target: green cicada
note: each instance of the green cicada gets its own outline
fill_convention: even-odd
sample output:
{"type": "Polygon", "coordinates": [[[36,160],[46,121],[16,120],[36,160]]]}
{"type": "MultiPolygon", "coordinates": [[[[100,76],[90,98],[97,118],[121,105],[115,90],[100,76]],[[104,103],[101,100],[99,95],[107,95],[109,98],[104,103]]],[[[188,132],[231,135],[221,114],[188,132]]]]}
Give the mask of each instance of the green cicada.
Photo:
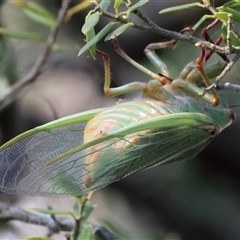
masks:
{"type": "Polygon", "coordinates": [[[110,70],[109,57],[104,52],[96,51],[103,57],[105,65],[105,82],[104,91],[109,96],[114,96],[137,90],[141,91],[142,96],[130,101],[122,101],[111,107],[92,110],[66,117],[35,128],[20,135],[0,147],[0,190],[7,193],[31,195],[52,196],[75,196],[84,194],[106,186],[115,181],[119,180],[132,173],[160,164],[192,158],[198,154],[211,140],[234,121],[235,117],[233,112],[224,101],[220,101],[215,90],[200,97],[201,90],[198,86],[197,82],[202,79],[208,84],[210,78],[215,77],[224,68],[225,63],[202,67],[204,60],[204,48],[202,48],[202,56],[186,66],[177,79],[173,80],[169,76],[167,67],[161,61],[150,46],[144,51],[148,57],[160,70],[161,74],[156,74],[140,65],[125,54],[118,44],[117,40],[113,38],[115,49],[118,53],[133,65],[153,78],[147,83],[135,82],[116,88],[110,88],[110,70]]]}

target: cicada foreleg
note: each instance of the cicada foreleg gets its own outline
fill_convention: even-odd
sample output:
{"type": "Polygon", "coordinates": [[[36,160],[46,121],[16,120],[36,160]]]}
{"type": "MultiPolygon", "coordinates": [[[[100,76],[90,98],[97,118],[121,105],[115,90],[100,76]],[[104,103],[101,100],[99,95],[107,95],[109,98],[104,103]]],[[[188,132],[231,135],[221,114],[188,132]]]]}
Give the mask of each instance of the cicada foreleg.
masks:
{"type": "Polygon", "coordinates": [[[193,95],[193,96],[198,97],[202,97],[202,99],[211,104],[215,106],[219,104],[220,100],[215,88],[211,89],[211,93],[208,93],[202,94],[202,88],[198,87],[196,83],[199,79],[201,79],[205,85],[207,87],[211,85],[211,84],[210,80],[208,76],[210,75],[212,77],[216,76],[216,72],[209,72],[210,69],[212,71],[219,70],[219,66],[215,65],[218,69],[213,68],[209,69],[206,66],[204,70],[203,64],[205,57],[205,48],[204,46],[200,46],[201,50],[201,53],[199,58],[194,61],[194,64],[191,63],[187,65],[187,69],[190,70],[189,66],[192,66],[192,70],[188,71],[185,69],[181,72],[180,77],[173,82],[173,85],[178,88],[185,90],[193,95]],[[209,75],[206,73],[205,69],[207,69],[209,74],[209,75]]]}
{"type": "MultiPolygon", "coordinates": [[[[201,54],[199,58],[195,61],[196,68],[192,68],[194,69],[186,76],[184,70],[182,72],[180,76],[181,79],[185,79],[188,81],[195,83],[199,78],[199,73],[201,77],[201,78],[205,84],[205,86],[198,94],[199,96],[204,97],[207,93],[206,89],[213,84],[209,80],[219,75],[223,70],[229,62],[229,60],[225,54],[221,54],[217,53],[224,61],[225,62],[220,62],[207,66],[203,67],[213,54],[215,50],[209,50],[206,54],[206,50],[205,47],[199,44],[199,46],[201,49],[201,54]],[[181,78],[183,74],[184,78],[181,78]]],[[[208,33],[209,30],[216,26],[219,21],[220,20],[216,19],[206,27],[202,30],[202,35],[205,40],[210,42],[216,45],[220,45],[222,41],[222,36],[219,36],[215,42],[212,40],[208,33]]],[[[218,105],[219,101],[219,97],[215,89],[216,88],[211,88],[209,89],[212,95],[212,99],[206,100],[214,105],[218,105]]],[[[205,99],[205,101],[207,97],[209,99],[208,95],[205,99]]]]}
{"type": "MultiPolygon", "coordinates": [[[[206,51],[204,46],[199,46],[201,49],[201,53],[198,59],[187,64],[180,74],[179,78],[173,81],[173,87],[178,88],[184,89],[193,94],[191,95],[198,97],[202,97],[206,101],[214,105],[218,105],[220,100],[218,94],[214,88],[211,89],[211,93],[206,93],[202,94],[203,90],[196,85],[196,82],[201,79],[204,83],[205,88],[211,85],[210,79],[217,76],[224,68],[226,65],[226,60],[224,56],[220,55],[225,61],[224,63],[219,63],[204,67],[204,65],[214,52],[205,53],[206,51]]],[[[177,40],[170,40],[172,41],[149,44],[144,51],[146,55],[153,64],[160,70],[161,74],[165,75],[169,78],[169,74],[166,66],[157,55],[154,51],[156,49],[160,49],[172,47],[177,43],[177,40]]],[[[208,40],[212,41],[207,33],[207,31],[214,27],[218,22],[214,22],[204,30],[202,34],[208,40]]],[[[185,28],[180,32],[182,33],[191,31],[191,28],[187,27],[189,28],[185,28]]],[[[221,44],[221,39],[220,37],[215,44],[221,44]]]]}
{"type": "Polygon", "coordinates": [[[120,95],[128,93],[134,91],[138,90],[146,93],[154,91],[159,90],[157,94],[155,95],[161,95],[161,91],[159,87],[171,82],[173,80],[169,78],[155,73],[138,63],[131,58],[123,51],[118,42],[116,38],[113,38],[114,47],[117,53],[121,56],[127,61],[141,71],[155,79],[154,80],[147,83],[141,82],[137,82],[137,81],[117,87],[113,88],[110,87],[111,82],[110,61],[110,57],[105,53],[101,51],[97,50],[96,49],[96,53],[103,57],[104,62],[105,74],[104,91],[107,96],[111,97],[120,95]]]}
{"type": "MultiPolygon", "coordinates": [[[[214,44],[219,46],[223,40],[222,36],[221,34],[215,42],[214,42],[209,35],[208,32],[210,30],[214,27],[216,26],[219,21],[219,19],[215,19],[215,20],[202,30],[202,35],[205,40],[210,42],[214,44]]],[[[209,58],[213,55],[214,51],[215,50],[211,50],[205,55],[204,62],[208,61],[209,58]]],[[[229,62],[229,60],[226,55],[226,54],[217,53],[225,62],[229,62]]]]}
{"type": "MultiPolygon", "coordinates": [[[[167,77],[170,78],[169,71],[166,65],[159,57],[155,52],[155,50],[160,49],[171,48],[175,46],[177,42],[177,40],[170,40],[170,41],[154,43],[148,44],[144,51],[145,54],[152,64],[159,70],[162,75],[167,77]]],[[[180,33],[192,32],[191,31],[193,30],[189,27],[187,27],[180,31],[180,33]]],[[[192,70],[194,66],[189,65],[189,67],[190,68],[186,69],[186,73],[188,73],[192,70]]]]}
{"type": "Polygon", "coordinates": [[[96,49],[96,53],[103,57],[105,72],[104,88],[104,92],[106,96],[111,97],[120,95],[137,90],[141,90],[141,91],[145,88],[146,88],[147,83],[139,82],[134,82],[121,86],[113,88],[110,87],[111,83],[111,79],[110,62],[110,56],[105,53],[101,51],[97,50],[96,49]]]}

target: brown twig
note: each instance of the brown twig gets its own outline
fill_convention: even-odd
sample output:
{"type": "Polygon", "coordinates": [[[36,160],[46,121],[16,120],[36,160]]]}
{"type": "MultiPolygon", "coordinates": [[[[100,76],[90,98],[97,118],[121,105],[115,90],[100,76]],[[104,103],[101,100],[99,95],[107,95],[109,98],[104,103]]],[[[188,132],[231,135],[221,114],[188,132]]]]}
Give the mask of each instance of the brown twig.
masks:
{"type": "Polygon", "coordinates": [[[61,9],[59,10],[57,18],[55,27],[51,30],[47,39],[43,50],[41,54],[38,58],[33,66],[30,70],[25,76],[20,79],[13,85],[11,87],[7,93],[1,97],[0,102],[0,112],[12,102],[28,84],[34,82],[39,75],[41,71],[41,69],[43,65],[46,61],[50,53],[51,53],[52,47],[55,42],[60,28],[66,15],[67,10],[70,2],[72,1],[70,0],[63,0],[62,3],[61,9]]]}
{"type": "Polygon", "coordinates": [[[46,227],[50,230],[55,233],[59,232],[59,229],[63,231],[72,231],[74,228],[74,220],[70,218],[57,218],[53,219],[50,215],[40,213],[30,212],[27,211],[17,207],[9,206],[5,204],[0,202],[0,221],[4,221],[17,220],[22,222],[29,223],[41,226],[45,226],[46,227]]]}
{"type": "Polygon", "coordinates": [[[216,89],[219,90],[228,90],[238,92],[240,92],[240,85],[236,84],[233,84],[229,82],[225,82],[227,83],[221,83],[217,84],[217,85],[216,89]]]}
{"type": "MultiPolygon", "coordinates": [[[[148,25],[141,25],[133,22],[133,27],[142,30],[149,32],[150,31],[160,36],[183,41],[192,43],[198,46],[202,45],[209,49],[221,54],[225,54],[238,53],[240,50],[240,48],[238,47],[233,46],[230,53],[229,50],[227,47],[221,47],[207,41],[204,41],[200,39],[194,37],[190,35],[190,36],[185,35],[178,32],[173,31],[165,29],[160,27],[156,24],[150,19],[144,15],[143,15],[139,10],[134,12],[138,17],[144,21],[148,25]]],[[[124,24],[128,23],[130,21],[123,18],[116,18],[116,15],[114,15],[99,8],[97,10],[101,12],[102,15],[106,16],[124,24]]]]}
{"type": "MultiPolygon", "coordinates": [[[[53,219],[51,215],[34,212],[30,212],[17,207],[9,206],[5,204],[0,202],[0,222],[6,222],[8,221],[15,220],[40,226],[44,226],[48,228],[52,233],[57,233],[60,231],[64,231],[69,232],[74,230],[75,228],[75,222],[73,218],[65,217],[61,217],[55,216],[53,219]]],[[[117,240],[118,238],[105,228],[100,226],[95,225],[93,225],[94,235],[99,238],[96,239],[114,240],[117,240]]]]}
{"type": "Polygon", "coordinates": [[[240,53],[236,54],[234,58],[229,62],[221,73],[216,79],[214,83],[208,87],[203,89],[203,94],[204,94],[209,91],[213,88],[216,88],[220,81],[227,73],[227,72],[231,70],[235,63],[239,60],[240,56],[240,53]]]}
{"type": "Polygon", "coordinates": [[[82,199],[82,201],[80,210],[80,214],[79,219],[78,217],[75,221],[75,227],[73,236],[73,240],[77,240],[80,232],[80,229],[83,215],[83,211],[86,203],[88,199],[86,198],[82,199]]]}

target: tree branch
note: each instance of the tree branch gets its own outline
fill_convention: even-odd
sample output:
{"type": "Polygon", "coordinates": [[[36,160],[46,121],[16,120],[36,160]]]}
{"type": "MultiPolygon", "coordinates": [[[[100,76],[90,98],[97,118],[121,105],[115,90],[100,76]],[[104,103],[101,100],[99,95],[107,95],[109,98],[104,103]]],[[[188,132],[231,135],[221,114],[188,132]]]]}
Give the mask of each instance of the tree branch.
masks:
{"type": "Polygon", "coordinates": [[[63,0],[62,3],[61,9],[59,10],[56,22],[56,26],[51,30],[47,39],[43,50],[41,54],[36,61],[34,65],[31,69],[25,76],[20,79],[13,85],[11,87],[7,93],[1,97],[0,102],[0,112],[12,102],[28,84],[34,82],[39,75],[40,75],[40,71],[43,65],[46,61],[50,53],[51,53],[52,47],[55,42],[60,28],[66,15],[67,10],[70,2],[72,1],[70,0],[63,0]]]}
{"type": "Polygon", "coordinates": [[[29,223],[41,226],[45,226],[46,227],[53,232],[56,233],[60,230],[65,231],[72,231],[74,228],[74,224],[75,226],[74,220],[69,218],[56,218],[56,220],[51,217],[51,215],[42,214],[42,213],[29,212],[20,208],[16,207],[9,206],[5,204],[0,202],[0,221],[4,221],[4,222],[12,220],[17,220],[22,222],[29,223]]]}
{"type": "MultiPolygon", "coordinates": [[[[51,215],[34,212],[30,212],[17,207],[9,206],[5,204],[0,202],[0,223],[5,222],[12,220],[15,220],[40,226],[44,226],[48,228],[51,233],[57,233],[60,231],[65,231],[69,232],[74,230],[75,228],[75,223],[74,219],[66,217],[62,217],[56,216],[52,217],[51,215]]],[[[119,239],[104,227],[93,225],[94,233],[94,235],[98,237],[99,240],[117,240],[119,239]]]]}

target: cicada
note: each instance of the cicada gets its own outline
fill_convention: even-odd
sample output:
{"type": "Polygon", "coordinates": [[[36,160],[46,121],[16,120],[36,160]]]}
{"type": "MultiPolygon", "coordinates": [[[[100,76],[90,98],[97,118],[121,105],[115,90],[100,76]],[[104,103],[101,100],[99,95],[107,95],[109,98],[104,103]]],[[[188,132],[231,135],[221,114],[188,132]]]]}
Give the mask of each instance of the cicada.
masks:
{"type": "Polygon", "coordinates": [[[204,61],[205,48],[201,47],[201,56],[196,60],[188,64],[176,79],[171,79],[167,66],[163,63],[150,46],[146,48],[145,52],[149,59],[158,67],[160,74],[156,74],[133,60],[121,49],[116,38],[113,40],[116,51],[129,62],[152,78],[148,83],[140,82],[135,82],[115,88],[110,88],[110,69],[109,58],[107,54],[99,51],[96,52],[103,57],[105,66],[105,81],[104,90],[107,96],[115,96],[134,91],[140,91],[142,95],[132,100],[122,101],[113,106],[88,111],[62,118],[35,128],[19,135],[0,147],[0,190],[7,193],[14,194],[49,196],[78,196],[102,188],[131,174],[156,165],[192,158],[205,148],[210,141],[224,129],[233,123],[235,116],[232,110],[227,105],[226,101],[219,98],[215,89],[200,97],[201,89],[198,85],[199,81],[209,84],[209,78],[215,77],[224,67],[226,63],[221,63],[205,66],[204,61]]]}

